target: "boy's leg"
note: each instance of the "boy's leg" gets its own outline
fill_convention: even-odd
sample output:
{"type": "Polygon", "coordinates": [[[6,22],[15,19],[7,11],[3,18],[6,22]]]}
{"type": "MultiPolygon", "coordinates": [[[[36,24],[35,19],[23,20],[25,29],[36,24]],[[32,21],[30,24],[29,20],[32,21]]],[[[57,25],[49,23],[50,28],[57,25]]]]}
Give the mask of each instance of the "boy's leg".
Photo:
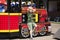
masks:
{"type": "Polygon", "coordinates": [[[32,22],[31,24],[30,28],[31,26],[30,33],[31,38],[33,38],[32,33],[33,35],[32,26],[32,22]]]}
{"type": "Polygon", "coordinates": [[[34,30],[37,26],[37,25],[34,21],[33,23],[33,27],[34,25],[33,32],[34,30]]]}
{"type": "Polygon", "coordinates": [[[32,23],[28,23],[28,27],[30,31],[30,37],[33,38],[32,33],[33,32],[32,29],[32,23]]]}

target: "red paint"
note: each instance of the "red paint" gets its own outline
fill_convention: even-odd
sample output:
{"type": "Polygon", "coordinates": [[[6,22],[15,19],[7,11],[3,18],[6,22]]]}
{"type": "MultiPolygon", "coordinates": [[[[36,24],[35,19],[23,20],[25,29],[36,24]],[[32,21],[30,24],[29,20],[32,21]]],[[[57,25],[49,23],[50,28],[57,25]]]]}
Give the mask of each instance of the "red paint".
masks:
{"type": "Polygon", "coordinates": [[[41,15],[40,13],[41,18],[40,16],[40,22],[45,22],[45,21],[47,17],[47,11],[45,9],[41,9],[40,11],[41,15]]]}
{"type": "Polygon", "coordinates": [[[22,23],[22,16],[23,15],[19,16],[19,23],[22,23]]]}
{"type": "Polygon", "coordinates": [[[10,16],[10,30],[19,29],[19,16],[10,16]]]}
{"type": "Polygon", "coordinates": [[[6,15],[2,15],[4,16],[0,15],[0,30],[8,30],[8,16],[6,15]]]}
{"type": "Polygon", "coordinates": [[[21,26],[24,28],[28,28],[27,24],[22,24],[21,26]]]}
{"type": "Polygon", "coordinates": [[[10,16],[4,15],[0,15],[0,30],[14,30],[19,29],[19,22],[22,22],[22,17],[20,16],[10,16]],[[19,19],[20,17],[20,21],[19,19]]]}
{"type": "Polygon", "coordinates": [[[6,5],[6,0],[0,0],[0,4],[2,4],[6,5]]]}

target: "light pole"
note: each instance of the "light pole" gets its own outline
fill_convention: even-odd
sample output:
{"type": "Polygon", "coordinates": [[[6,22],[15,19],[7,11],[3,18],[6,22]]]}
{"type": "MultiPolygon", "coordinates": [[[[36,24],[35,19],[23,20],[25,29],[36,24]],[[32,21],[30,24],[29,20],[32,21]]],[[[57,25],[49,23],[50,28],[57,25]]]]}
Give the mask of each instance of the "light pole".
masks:
{"type": "Polygon", "coordinates": [[[10,12],[11,12],[10,8],[11,10],[11,4],[10,6],[11,0],[7,0],[7,11],[10,12]]]}
{"type": "Polygon", "coordinates": [[[23,1],[19,0],[18,0],[19,2],[19,4],[20,10],[19,10],[21,14],[21,2],[23,1]]]}

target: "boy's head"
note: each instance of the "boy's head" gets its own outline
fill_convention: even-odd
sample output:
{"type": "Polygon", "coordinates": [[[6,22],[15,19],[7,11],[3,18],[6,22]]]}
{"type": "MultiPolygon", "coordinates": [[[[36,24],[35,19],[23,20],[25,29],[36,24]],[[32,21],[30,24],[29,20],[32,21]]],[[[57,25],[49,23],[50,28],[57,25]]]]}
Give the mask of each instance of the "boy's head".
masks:
{"type": "Polygon", "coordinates": [[[33,9],[33,7],[32,6],[28,7],[27,11],[28,10],[30,12],[35,12],[37,10],[33,9]]]}

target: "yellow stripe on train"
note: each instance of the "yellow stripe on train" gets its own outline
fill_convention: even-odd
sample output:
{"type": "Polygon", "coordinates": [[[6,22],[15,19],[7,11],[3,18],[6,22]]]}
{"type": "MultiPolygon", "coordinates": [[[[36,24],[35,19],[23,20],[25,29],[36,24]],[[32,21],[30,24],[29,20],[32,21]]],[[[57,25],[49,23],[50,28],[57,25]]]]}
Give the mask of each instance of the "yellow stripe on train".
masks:
{"type": "Polygon", "coordinates": [[[0,15],[8,15],[8,13],[0,13],[0,15]]]}
{"type": "Polygon", "coordinates": [[[10,13],[11,16],[20,15],[22,15],[22,13],[10,13]]]}
{"type": "Polygon", "coordinates": [[[10,30],[10,32],[19,32],[19,29],[15,30],[10,30]]]}
{"type": "Polygon", "coordinates": [[[15,30],[0,30],[0,32],[4,32],[2,33],[7,32],[19,32],[19,29],[15,30]]]}
{"type": "Polygon", "coordinates": [[[12,15],[10,16],[22,15],[22,13],[0,13],[0,15],[12,15]]]}

